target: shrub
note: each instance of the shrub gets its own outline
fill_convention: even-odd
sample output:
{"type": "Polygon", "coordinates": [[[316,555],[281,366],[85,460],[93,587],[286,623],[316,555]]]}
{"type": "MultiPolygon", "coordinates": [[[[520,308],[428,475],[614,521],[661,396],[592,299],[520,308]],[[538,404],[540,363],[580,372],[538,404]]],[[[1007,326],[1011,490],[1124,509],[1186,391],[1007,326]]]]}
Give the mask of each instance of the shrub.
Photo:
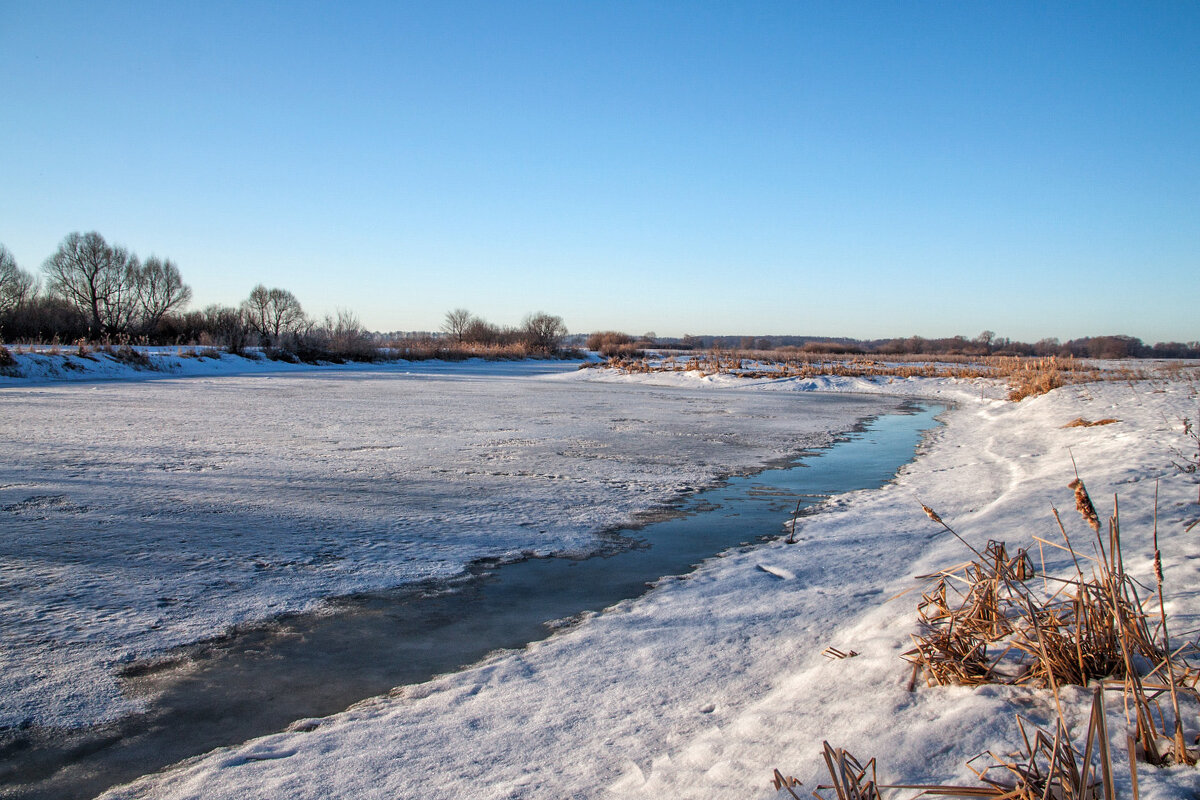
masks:
{"type": "Polygon", "coordinates": [[[103,349],[106,354],[115,361],[129,365],[137,369],[153,369],[154,365],[147,354],[133,347],[127,342],[123,342],[115,348],[110,344],[106,344],[103,349]]]}
{"type": "Polygon", "coordinates": [[[621,332],[610,331],[592,333],[586,340],[586,347],[607,358],[619,357],[624,358],[641,358],[645,353],[635,342],[632,336],[621,332]]]}

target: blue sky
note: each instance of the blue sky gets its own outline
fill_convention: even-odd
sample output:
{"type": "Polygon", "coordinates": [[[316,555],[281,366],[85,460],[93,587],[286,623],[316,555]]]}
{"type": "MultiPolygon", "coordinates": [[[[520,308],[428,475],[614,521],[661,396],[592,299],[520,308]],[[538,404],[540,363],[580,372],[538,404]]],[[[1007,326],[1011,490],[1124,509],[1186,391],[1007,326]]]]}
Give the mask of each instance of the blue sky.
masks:
{"type": "Polygon", "coordinates": [[[463,306],[497,323],[515,323],[530,310],[560,314],[573,332],[620,328],[629,332],[847,335],[856,337],[974,335],[986,328],[1018,340],[1123,333],[1154,340],[1200,340],[1200,3],[547,2],[543,3],[67,3],[0,1],[0,240],[33,272],[70,231],[95,230],[137,252],[175,258],[200,305],[239,302],[257,282],[291,289],[313,315],[348,307],[374,330],[437,329],[447,309],[463,306]]]}

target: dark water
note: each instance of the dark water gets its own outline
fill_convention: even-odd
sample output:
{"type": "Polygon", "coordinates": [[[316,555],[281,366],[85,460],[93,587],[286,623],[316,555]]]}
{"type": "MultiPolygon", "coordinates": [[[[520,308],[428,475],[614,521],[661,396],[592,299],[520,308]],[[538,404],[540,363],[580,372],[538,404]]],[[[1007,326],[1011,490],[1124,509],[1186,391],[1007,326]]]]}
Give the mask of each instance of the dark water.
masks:
{"type": "Polygon", "coordinates": [[[549,635],[565,619],[641,595],[659,577],[684,573],[701,561],[731,547],[783,534],[798,502],[803,509],[832,494],[881,486],[912,458],[923,431],[932,427],[941,406],[882,416],[827,450],[814,452],[781,468],[731,479],[723,486],[696,494],[674,517],[619,534],[626,547],[612,554],[581,560],[546,558],[507,564],[477,563],[464,579],[338,599],[329,614],[288,616],[175,652],[171,661],[131,668],[126,678],[129,693],[154,696],[146,712],[106,726],[71,732],[29,731],[0,747],[0,797],[88,799],[111,787],[201,753],[286,728],[293,721],[335,713],[358,701],[468,665],[495,649],[520,647],[549,635]]]}

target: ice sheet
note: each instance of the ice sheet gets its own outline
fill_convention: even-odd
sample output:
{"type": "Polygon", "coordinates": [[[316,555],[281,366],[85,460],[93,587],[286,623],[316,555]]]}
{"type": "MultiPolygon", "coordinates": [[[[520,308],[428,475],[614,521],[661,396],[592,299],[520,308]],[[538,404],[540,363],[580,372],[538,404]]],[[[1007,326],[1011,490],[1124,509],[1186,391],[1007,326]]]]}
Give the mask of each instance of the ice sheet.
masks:
{"type": "Polygon", "coordinates": [[[798,397],[741,390],[671,389],[530,376],[531,364],[459,366],[398,365],[388,369],[295,372],[257,376],[37,384],[0,389],[0,418],[6,421],[0,452],[0,725],[80,725],[127,713],[135,706],[121,696],[113,671],[123,663],[220,633],[231,625],[317,605],[322,598],[460,573],[472,559],[594,551],[606,543],[602,534],[730,474],[830,441],[830,434],[895,404],[873,398],[798,397]]]}

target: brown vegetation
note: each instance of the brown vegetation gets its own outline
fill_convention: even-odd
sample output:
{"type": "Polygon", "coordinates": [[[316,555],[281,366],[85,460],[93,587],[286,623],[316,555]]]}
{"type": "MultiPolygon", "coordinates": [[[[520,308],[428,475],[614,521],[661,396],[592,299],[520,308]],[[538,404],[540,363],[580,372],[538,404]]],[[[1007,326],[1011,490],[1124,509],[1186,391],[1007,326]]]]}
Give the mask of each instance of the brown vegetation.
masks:
{"type": "MultiPolygon", "coordinates": [[[[917,794],[908,796],[909,800],[925,796],[1015,800],[1116,800],[1102,690],[1099,686],[1094,692],[1091,714],[1081,753],[1073,744],[1069,731],[1060,718],[1053,735],[1027,724],[1020,716],[1016,717],[1023,747],[1009,756],[987,752],[967,763],[982,785],[974,787],[930,784],[879,784],[874,758],[864,766],[847,751],[824,743],[824,759],[831,783],[818,785],[813,797],[823,800],[832,792],[838,800],[882,800],[885,790],[917,790],[917,794]]],[[[785,788],[795,799],[800,797],[790,788],[801,784],[775,770],[773,780],[776,789],[785,788]]]]}
{"type": "Polygon", "coordinates": [[[631,335],[625,333],[613,331],[604,331],[590,334],[586,341],[587,349],[597,352],[602,356],[606,358],[637,359],[644,355],[644,351],[631,335]]]}
{"type": "Polygon", "coordinates": [[[625,372],[694,371],[706,375],[725,374],[756,379],[789,378],[812,378],[822,376],[869,378],[883,377],[896,378],[924,377],[965,379],[992,378],[1007,380],[1010,388],[1009,399],[1016,401],[1041,394],[1064,385],[1099,380],[1126,380],[1145,376],[1128,369],[1102,371],[1096,367],[1072,358],[1027,358],[1008,356],[931,360],[923,356],[901,356],[885,360],[870,356],[835,358],[803,354],[778,359],[769,354],[714,351],[698,355],[672,356],[656,360],[618,355],[610,359],[607,365],[625,372]]]}
{"type": "MultiPolygon", "coordinates": [[[[1137,760],[1157,766],[1196,765],[1199,753],[1185,738],[1181,698],[1200,701],[1200,673],[1180,656],[1186,648],[1173,649],[1167,627],[1157,529],[1153,534],[1157,604],[1142,602],[1137,584],[1125,571],[1116,500],[1105,537],[1094,505],[1081,479],[1069,483],[1077,511],[1092,533],[1095,555],[1087,555],[1072,543],[1056,510],[1060,542],[1035,536],[1041,552],[1048,546],[1069,554],[1075,570],[1063,578],[1045,574],[1044,558],[1038,591],[1032,559],[1025,549],[1010,556],[1004,543],[991,540],[981,553],[969,544],[932,509],[921,506],[932,521],[960,540],[976,557],[971,561],[937,572],[917,607],[922,631],[913,637],[916,646],[903,656],[914,665],[910,690],[921,674],[929,684],[976,685],[994,682],[1050,689],[1059,712],[1054,733],[1028,727],[1024,719],[1017,717],[1022,749],[1013,755],[983,754],[967,763],[982,785],[879,784],[873,758],[864,766],[846,751],[824,744],[824,759],[831,783],[818,786],[813,796],[824,799],[831,791],[838,800],[882,800],[885,790],[917,790],[917,795],[1024,800],[1114,800],[1115,792],[1105,708],[1105,692],[1120,690],[1131,728],[1127,736],[1130,778],[1137,798],[1137,760]],[[1093,696],[1088,726],[1078,749],[1064,719],[1059,692],[1064,684],[1091,685],[1093,696]]],[[[799,782],[774,771],[773,786],[799,798],[793,789],[799,782]]]]}

